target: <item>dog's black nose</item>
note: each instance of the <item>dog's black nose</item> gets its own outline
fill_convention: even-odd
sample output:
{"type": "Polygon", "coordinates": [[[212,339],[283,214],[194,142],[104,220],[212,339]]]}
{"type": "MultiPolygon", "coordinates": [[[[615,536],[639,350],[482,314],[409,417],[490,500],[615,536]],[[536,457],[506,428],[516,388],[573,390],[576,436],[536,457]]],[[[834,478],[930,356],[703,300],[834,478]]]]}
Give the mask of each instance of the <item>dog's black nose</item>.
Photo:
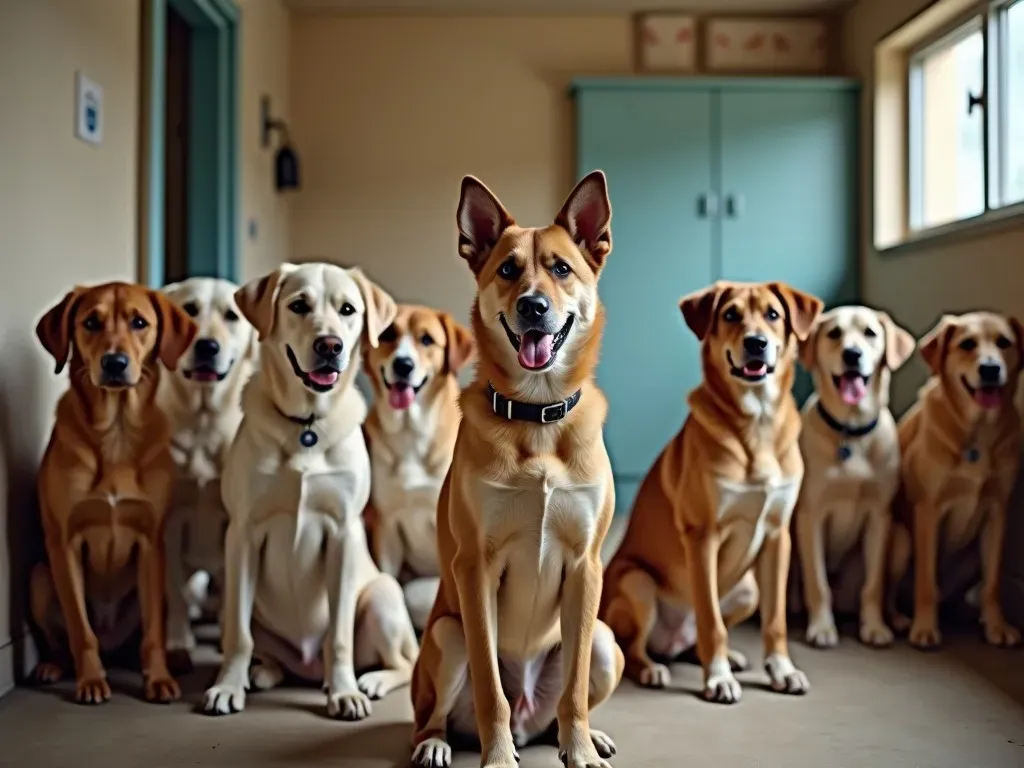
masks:
{"type": "Polygon", "coordinates": [[[848,366],[853,367],[858,366],[863,355],[862,351],[855,347],[849,347],[842,350],[842,361],[848,366]]]}
{"type": "Polygon", "coordinates": [[[519,298],[517,302],[517,313],[524,319],[530,321],[535,321],[540,319],[547,313],[550,308],[550,301],[542,295],[538,295],[524,296],[519,298]]]}
{"type": "Polygon", "coordinates": [[[194,351],[196,359],[206,360],[210,360],[216,357],[220,350],[219,344],[216,340],[208,338],[203,338],[196,341],[194,345],[194,351]]]}
{"type": "Polygon", "coordinates": [[[101,368],[104,374],[111,376],[120,376],[124,374],[129,365],[129,359],[127,355],[123,353],[106,353],[101,359],[101,368]]]}
{"type": "Polygon", "coordinates": [[[341,356],[343,348],[343,343],[340,337],[330,335],[317,337],[314,341],[313,346],[314,352],[322,358],[326,360],[334,360],[341,356]]]}
{"type": "Polygon", "coordinates": [[[760,355],[764,353],[768,346],[768,339],[762,335],[758,334],[756,335],[750,335],[745,337],[743,342],[744,350],[751,355],[760,355]]]}
{"type": "Polygon", "coordinates": [[[415,365],[411,358],[404,356],[394,358],[392,364],[392,368],[395,375],[400,378],[407,379],[412,373],[415,367],[415,365]]]}
{"type": "Polygon", "coordinates": [[[996,385],[1001,383],[1001,377],[1002,369],[1000,365],[993,363],[981,363],[978,369],[980,379],[983,384],[992,385],[996,385]]]}

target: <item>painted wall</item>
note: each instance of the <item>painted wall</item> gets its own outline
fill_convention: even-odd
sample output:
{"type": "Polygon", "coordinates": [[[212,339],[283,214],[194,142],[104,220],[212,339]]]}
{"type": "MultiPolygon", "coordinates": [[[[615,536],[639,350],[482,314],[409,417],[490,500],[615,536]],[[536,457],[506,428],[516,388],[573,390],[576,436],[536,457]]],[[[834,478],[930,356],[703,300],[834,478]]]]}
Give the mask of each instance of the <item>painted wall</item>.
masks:
{"type": "MultiPolygon", "coordinates": [[[[74,283],[135,278],[139,32],[139,2],[102,0],[3,0],[0,4],[0,103],[18,107],[5,111],[0,124],[0,252],[4,270],[3,299],[0,303],[0,693],[10,687],[16,666],[14,641],[23,636],[24,575],[29,560],[38,553],[33,476],[49,432],[54,405],[65,384],[34,338],[36,319],[74,283]],[[73,133],[74,76],[79,68],[104,88],[104,142],[98,149],[75,139],[73,133]]],[[[258,148],[258,98],[267,91],[284,110],[287,104],[288,16],[279,0],[242,0],[242,228],[249,217],[257,221],[257,240],[241,237],[244,275],[280,260],[287,249],[287,205],[272,189],[272,153],[258,148]]]]}
{"type": "Polygon", "coordinates": [[[551,221],[574,182],[574,150],[571,103],[565,88],[579,74],[624,73],[631,68],[631,25],[627,18],[374,18],[295,13],[292,20],[291,77],[292,131],[303,162],[304,184],[291,206],[291,253],[297,257],[329,257],[342,263],[361,265],[399,299],[435,304],[467,319],[474,284],[456,249],[455,212],[462,175],[472,173],[488,184],[520,222],[537,225],[551,221]]]}

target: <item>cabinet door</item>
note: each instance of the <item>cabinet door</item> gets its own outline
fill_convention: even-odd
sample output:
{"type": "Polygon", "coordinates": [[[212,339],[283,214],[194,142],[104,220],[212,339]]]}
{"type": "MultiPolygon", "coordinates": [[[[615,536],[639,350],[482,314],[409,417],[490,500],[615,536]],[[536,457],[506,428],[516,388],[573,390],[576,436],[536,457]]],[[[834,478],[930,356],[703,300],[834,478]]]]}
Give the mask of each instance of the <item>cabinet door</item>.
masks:
{"type": "MultiPolygon", "coordinates": [[[[828,307],[857,299],[856,208],[856,93],[852,91],[767,89],[755,91],[723,91],[720,96],[722,217],[721,222],[721,276],[727,279],[758,281],[780,280],[822,298],[828,307]]],[[[801,403],[810,390],[809,378],[801,371],[795,390],[801,403]]]]}
{"type": "Polygon", "coordinates": [[[711,188],[711,95],[708,91],[632,90],[584,90],[578,93],[578,169],[580,175],[598,167],[607,173],[613,210],[612,231],[613,249],[600,281],[600,294],[606,309],[606,326],[597,380],[610,402],[605,438],[616,478],[617,511],[628,511],[640,481],[665,444],[681,427],[686,411],[685,396],[700,380],[698,343],[684,324],[677,304],[680,297],[711,282],[712,227],[702,203],[711,188]]]}

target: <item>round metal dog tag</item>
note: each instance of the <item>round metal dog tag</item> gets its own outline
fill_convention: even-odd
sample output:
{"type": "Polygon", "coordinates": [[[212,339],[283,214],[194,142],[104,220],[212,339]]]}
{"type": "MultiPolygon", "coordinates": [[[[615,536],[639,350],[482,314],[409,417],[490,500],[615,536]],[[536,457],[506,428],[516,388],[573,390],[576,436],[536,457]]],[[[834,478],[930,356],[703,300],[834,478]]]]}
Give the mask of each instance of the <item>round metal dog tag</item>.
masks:
{"type": "Polygon", "coordinates": [[[966,460],[970,463],[976,463],[980,457],[980,453],[977,449],[972,447],[966,450],[965,455],[966,460]]]}
{"type": "Polygon", "coordinates": [[[318,437],[316,433],[308,429],[300,433],[299,440],[303,447],[309,448],[315,445],[318,441],[318,437]]]}
{"type": "Polygon", "coordinates": [[[850,446],[844,443],[839,445],[837,452],[837,458],[840,462],[844,462],[849,459],[852,455],[852,450],[850,446]]]}

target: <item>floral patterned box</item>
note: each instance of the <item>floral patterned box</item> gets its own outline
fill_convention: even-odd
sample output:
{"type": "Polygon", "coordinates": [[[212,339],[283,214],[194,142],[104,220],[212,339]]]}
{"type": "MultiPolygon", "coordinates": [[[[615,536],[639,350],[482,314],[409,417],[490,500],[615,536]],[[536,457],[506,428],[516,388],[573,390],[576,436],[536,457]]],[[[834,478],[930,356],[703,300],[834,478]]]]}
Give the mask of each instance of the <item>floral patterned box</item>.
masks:
{"type": "Polygon", "coordinates": [[[823,73],[828,67],[828,23],[822,18],[709,18],[704,25],[704,68],[710,72],[752,72],[823,73]]]}
{"type": "Polygon", "coordinates": [[[641,70],[652,72],[694,72],[697,68],[697,22],[695,17],[687,14],[669,13],[649,13],[639,15],[637,32],[638,40],[639,65],[641,70]]]}

